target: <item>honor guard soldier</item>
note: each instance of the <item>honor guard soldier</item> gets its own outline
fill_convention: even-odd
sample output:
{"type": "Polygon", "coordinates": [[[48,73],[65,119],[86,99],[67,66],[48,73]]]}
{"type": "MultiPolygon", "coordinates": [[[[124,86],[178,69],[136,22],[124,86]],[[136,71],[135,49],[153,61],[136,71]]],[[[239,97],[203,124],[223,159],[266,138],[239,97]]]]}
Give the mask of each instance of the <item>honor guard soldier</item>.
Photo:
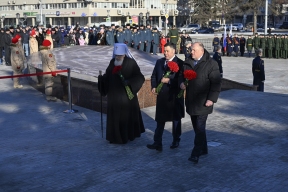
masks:
{"type": "Polygon", "coordinates": [[[170,39],[170,42],[176,45],[179,37],[178,30],[177,30],[175,25],[172,26],[174,27],[170,30],[168,35],[170,39]]]}
{"type": "Polygon", "coordinates": [[[286,34],[283,40],[283,47],[282,54],[284,59],[287,59],[288,45],[288,38],[287,34],[286,34]]]}
{"type": "Polygon", "coordinates": [[[281,44],[281,40],[279,35],[278,34],[275,40],[275,55],[276,59],[279,59],[280,48],[281,44]]]}
{"type": "Polygon", "coordinates": [[[229,36],[229,34],[227,34],[226,41],[227,45],[226,46],[227,56],[229,56],[230,57],[232,53],[233,48],[232,50],[233,43],[232,40],[229,36]]]}
{"type": "Polygon", "coordinates": [[[131,47],[132,37],[132,33],[130,28],[130,24],[128,22],[126,25],[126,28],[124,32],[125,32],[125,44],[129,47],[131,47]]]}
{"type": "MultiPolygon", "coordinates": [[[[42,64],[43,72],[52,72],[56,70],[56,62],[55,57],[52,52],[50,48],[51,46],[51,42],[47,39],[43,41],[42,46],[40,46],[40,51],[42,60],[42,64]]],[[[57,99],[57,98],[52,96],[54,81],[54,76],[56,76],[56,74],[47,74],[42,77],[44,77],[45,89],[46,100],[49,101],[56,101],[57,99]]]]}
{"type": "Polygon", "coordinates": [[[35,30],[32,30],[30,33],[29,45],[30,49],[30,54],[32,54],[36,52],[38,52],[39,48],[38,50],[38,42],[36,38],[36,34],[35,30]]]}
{"type": "Polygon", "coordinates": [[[264,87],[265,75],[264,66],[264,62],[261,58],[262,54],[262,49],[257,49],[259,50],[255,50],[256,57],[255,58],[252,63],[253,82],[253,85],[258,85],[257,90],[258,91],[264,92],[264,87]]]}
{"type": "Polygon", "coordinates": [[[268,58],[271,59],[272,57],[273,44],[273,40],[271,35],[269,35],[269,38],[267,40],[267,44],[268,54],[268,58]]]}
{"type": "Polygon", "coordinates": [[[259,48],[260,44],[260,40],[258,36],[258,33],[255,33],[255,37],[253,38],[253,42],[254,50],[260,49],[259,48]]]}
{"type": "Polygon", "coordinates": [[[157,55],[158,50],[160,41],[159,33],[157,29],[158,28],[153,28],[152,35],[152,41],[153,51],[153,55],[157,55]]]}
{"type": "Polygon", "coordinates": [[[279,55],[280,53],[280,58],[284,58],[283,52],[284,48],[284,45],[285,35],[281,35],[281,39],[280,37],[281,41],[280,48],[279,55]]]}
{"type": "Polygon", "coordinates": [[[139,41],[140,34],[139,36],[140,32],[137,31],[137,27],[135,27],[133,28],[132,39],[132,44],[134,49],[138,49],[139,43],[140,39],[139,41]]]}
{"type": "MultiPolygon", "coordinates": [[[[13,71],[13,75],[21,75],[24,68],[24,64],[25,58],[24,53],[18,45],[19,44],[19,40],[17,37],[13,37],[15,38],[12,38],[10,47],[11,51],[11,63],[13,71]]],[[[15,78],[13,78],[14,84],[14,88],[22,88],[23,86],[19,84],[19,77],[15,78]]]]}
{"type": "MultiPolygon", "coordinates": [[[[53,39],[52,41],[51,31],[49,30],[46,31],[46,35],[45,39],[49,40],[51,44],[52,45],[53,45],[53,39]]],[[[53,47],[54,46],[50,46],[51,51],[53,48],[53,47]]],[[[75,41],[75,43],[76,43],[76,42],[75,41]]]]}
{"type": "Polygon", "coordinates": [[[185,54],[186,52],[186,46],[185,45],[187,41],[193,42],[192,41],[192,40],[190,36],[188,35],[190,34],[185,33],[185,34],[181,39],[181,43],[182,53],[185,54]]]}
{"type": "Polygon", "coordinates": [[[223,69],[222,65],[221,50],[222,48],[219,44],[216,48],[216,50],[213,56],[213,59],[218,63],[219,71],[221,75],[222,78],[223,76],[223,69]]]}
{"type": "Polygon", "coordinates": [[[272,38],[272,43],[273,41],[272,46],[272,57],[275,58],[276,58],[275,51],[275,44],[277,37],[277,36],[275,33],[274,36],[272,38]]]}
{"type": "Polygon", "coordinates": [[[150,53],[151,49],[152,34],[152,32],[150,24],[147,24],[146,29],[146,52],[149,53],[150,53]]]}
{"type": "Polygon", "coordinates": [[[108,27],[108,31],[106,33],[106,41],[107,45],[112,46],[114,46],[115,41],[114,36],[114,35],[113,31],[111,27],[108,27]]]}
{"type": "Polygon", "coordinates": [[[146,30],[145,30],[143,25],[140,25],[139,34],[139,41],[140,39],[139,44],[139,49],[140,51],[144,51],[144,47],[146,38],[146,30]]]}
{"type": "Polygon", "coordinates": [[[251,35],[249,35],[247,40],[246,43],[246,47],[248,54],[249,57],[251,57],[251,55],[253,47],[253,38],[252,40],[251,35]]]}
{"type": "Polygon", "coordinates": [[[246,41],[246,40],[243,35],[241,35],[240,40],[240,53],[242,57],[244,56],[246,41]]]}
{"type": "Polygon", "coordinates": [[[216,52],[217,50],[218,45],[220,45],[220,41],[217,35],[218,34],[215,34],[213,39],[212,46],[214,47],[213,52],[216,52]]]}
{"type": "Polygon", "coordinates": [[[238,57],[239,47],[240,41],[236,33],[233,38],[233,51],[235,52],[235,56],[238,57]]]}
{"type": "Polygon", "coordinates": [[[265,57],[266,45],[266,39],[264,35],[260,35],[260,47],[262,50],[262,57],[265,57]]]}
{"type": "Polygon", "coordinates": [[[123,31],[123,27],[120,26],[118,30],[117,37],[116,35],[117,41],[117,43],[124,43],[125,39],[125,32],[123,31]]]}

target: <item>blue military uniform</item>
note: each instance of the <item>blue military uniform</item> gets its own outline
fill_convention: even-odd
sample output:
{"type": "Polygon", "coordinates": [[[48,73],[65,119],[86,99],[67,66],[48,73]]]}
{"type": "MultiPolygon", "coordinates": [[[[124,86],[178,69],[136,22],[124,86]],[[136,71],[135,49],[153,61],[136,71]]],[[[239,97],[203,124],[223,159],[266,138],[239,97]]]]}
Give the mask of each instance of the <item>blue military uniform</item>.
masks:
{"type": "Polygon", "coordinates": [[[219,38],[216,36],[215,36],[213,40],[212,45],[214,47],[213,52],[216,52],[217,50],[217,46],[219,46],[220,42],[219,38]]]}
{"type": "Polygon", "coordinates": [[[158,55],[155,53],[157,53],[160,41],[160,36],[157,30],[156,28],[156,30],[154,29],[152,33],[152,39],[153,53],[154,55],[158,55]]]}
{"type": "Polygon", "coordinates": [[[139,40],[140,42],[139,46],[139,50],[144,51],[144,46],[146,38],[145,35],[146,37],[146,30],[142,29],[139,30],[140,35],[139,33],[139,40]]]}
{"type": "Polygon", "coordinates": [[[149,28],[147,28],[146,31],[146,37],[145,35],[146,39],[146,52],[149,53],[150,53],[151,49],[152,34],[152,30],[149,28]]]}
{"type": "Polygon", "coordinates": [[[124,43],[125,41],[125,32],[123,31],[118,31],[117,35],[116,36],[118,44],[119,43],[124,43]]]}
{"type": "Polygon", "coordinates": [[[231,56],[233,50],[232,49],[233,44],[232,40],[228,35],[226,38],[226,48],[227,56],[231,56]]]}
{"type": "Polygon", "coordinates": [[[115,41],[114,36],[114,34],[112,30],[110,31],[109,29],[106,33],[106,39],[107,45],[114,46],[115,41]]]}
{"type": "MultiPolygon", "coordinates": [[[[125,29],[124,33],[125,31],[125,39],[124,40],[128,47],[131,47],[132,37],[132,33],[130,29],[125,29]]],[[[130,26],[130,24],[126,24],[126,26],[130,26]]]]}
{"type": "Polygon", "coordinates": [[[253,85],[258,85],[257,91],[265,92],[264,91],[264,86],[265,76],[264,65],[264,61],[259,57],[261,56],[258,56],[253,60],[252,65],[253,81],[253,85]]]}
{"type": "Polygon", "coordinates": [[[137,49],[138,48],[140,39],[139,40],[140,34],[141,33],[137,31],[132,33],[132,38],[133,48],[137,49]]]}

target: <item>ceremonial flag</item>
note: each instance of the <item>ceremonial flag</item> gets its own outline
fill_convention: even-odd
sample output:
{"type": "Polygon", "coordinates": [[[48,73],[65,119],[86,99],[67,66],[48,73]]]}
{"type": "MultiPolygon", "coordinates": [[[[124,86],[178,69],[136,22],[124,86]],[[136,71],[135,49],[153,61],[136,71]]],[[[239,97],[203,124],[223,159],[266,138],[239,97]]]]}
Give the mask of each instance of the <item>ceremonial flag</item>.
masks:
{"type": "Polygon", "coordinates": [[[227,35],[226,30],[226,25],[224,25],[224,30],[223,43],[223,48],[225,52],[226,50],[226,43],[227,45],[226,38],[227,35]]]}

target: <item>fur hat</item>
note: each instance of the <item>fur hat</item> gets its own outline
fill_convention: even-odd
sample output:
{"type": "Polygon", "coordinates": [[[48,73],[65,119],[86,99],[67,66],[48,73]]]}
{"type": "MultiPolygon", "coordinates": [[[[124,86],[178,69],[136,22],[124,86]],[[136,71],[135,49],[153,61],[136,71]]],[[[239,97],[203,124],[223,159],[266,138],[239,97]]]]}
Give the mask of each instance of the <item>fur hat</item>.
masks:
{"type": "Polygon", "coordinates": [[[18,42],[18,38],[14,37],[14,39],[13,37],[11,42],[14,44],[16,44],[18,42]]]}
{"type": "Polygon", "coordinates": [[[42,45],[47,47],[51,45],[51,42],[49,40],[45,39],[42,44],[42,45]]]}

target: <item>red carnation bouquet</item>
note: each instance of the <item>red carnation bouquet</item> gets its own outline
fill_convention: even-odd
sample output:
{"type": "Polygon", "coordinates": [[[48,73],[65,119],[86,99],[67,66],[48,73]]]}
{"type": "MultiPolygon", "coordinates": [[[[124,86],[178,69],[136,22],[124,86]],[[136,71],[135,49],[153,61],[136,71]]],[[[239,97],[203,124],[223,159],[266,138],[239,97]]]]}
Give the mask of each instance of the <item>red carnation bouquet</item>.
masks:
{"type": "MultiPolygon", "coordinates": [[[[171,72],[177,73],[179,71],[179,67],[177,63],[172,61],[168,61],[167,65],[168,65],[169,70],[167,71],[163,77],[166,78],[168,78],[171,72]]],[[[163,86],[163,83],[162,82],[157,86],[156,90],[156,94],[157,92],[158,94],[163,86]]]]}
{"type": "MultiPolygon", "coordinates": [[[[188,81],[189,81],[196,78],[197,76],[196,72],[193,70],[184,70],[183,75],[184,73],[185,82],[184,80],[184,85],[186,86],[188,85],[188,81]]],[[[184,90],[182,89],[177,96],[179,98],[181,98],[183,96],[184,92],[184,90]]]]}
{"type": "MultiPolygon", "coordinates": [[[[112,74],[118,74],[120,77],[123,83],[125,80],[121,72],[122,66],[115,66],[112,71],[112,74]]],[[[127,85],[125,85],[125,89],[128,97],[130,101],[131,100],[135,97],[134,96],[129,86],[127,85]]]]}

